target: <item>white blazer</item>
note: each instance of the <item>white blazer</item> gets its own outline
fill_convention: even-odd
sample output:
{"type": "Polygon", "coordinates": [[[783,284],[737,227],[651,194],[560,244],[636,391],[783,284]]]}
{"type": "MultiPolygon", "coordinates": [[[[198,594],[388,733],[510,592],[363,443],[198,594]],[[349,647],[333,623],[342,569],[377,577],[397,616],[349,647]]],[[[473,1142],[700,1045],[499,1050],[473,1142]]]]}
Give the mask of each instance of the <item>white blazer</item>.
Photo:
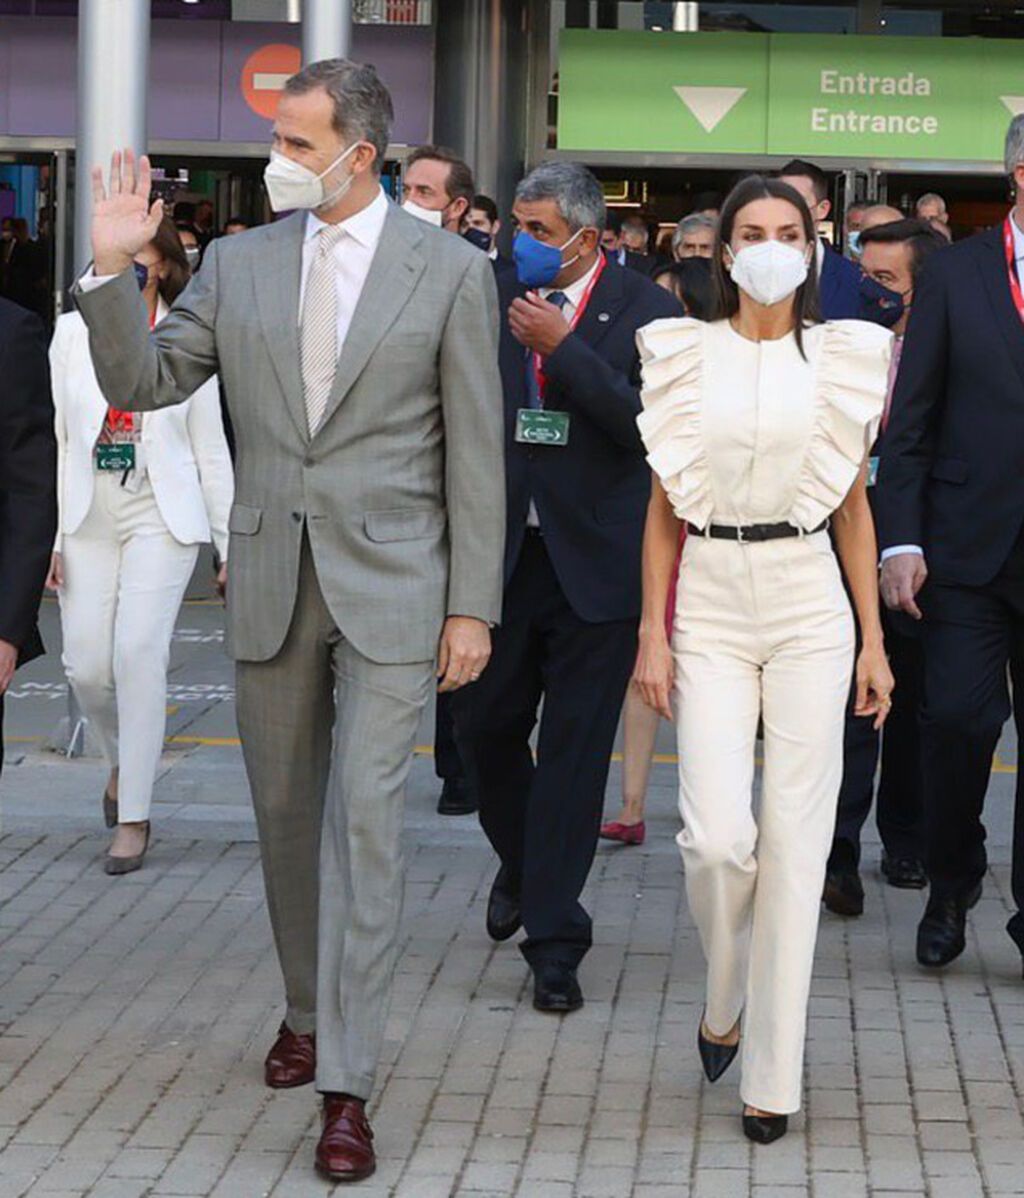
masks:
{"type": "MultiPolygon", "coordinates": [[[[142,456],[160,513],[171,535],[182,544],[213,542],[221,559],[226,560],[228,545],[228,517],[233,497],[234,475],[222,421],[217,382],[213,377],[183,403],[143,414],[141,432],[142,456]]],[[[50,358],[58,451],[58,531],[55,551],[60,551],[63,536],[74,533],[84,521],[93,501],[95,477],[94,449],[109,408],[92,366],[86,325],[78,312],[70,312],[59,317],[50,349],[50,358]]],[[[161,304],[157,319],[165,317],[167,309],[161,304]]]]}

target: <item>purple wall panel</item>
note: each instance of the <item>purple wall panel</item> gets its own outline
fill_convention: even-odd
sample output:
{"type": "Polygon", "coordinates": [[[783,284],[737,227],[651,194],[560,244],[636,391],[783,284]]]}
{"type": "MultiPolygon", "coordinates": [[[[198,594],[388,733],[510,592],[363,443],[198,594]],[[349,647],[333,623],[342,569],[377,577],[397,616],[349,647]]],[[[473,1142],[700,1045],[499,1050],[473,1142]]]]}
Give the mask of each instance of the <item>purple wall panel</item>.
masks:
{"type": "Polygon", "coordinates": [[[189,140],[217,140],[219,136],[220,62],[221,22],[153,21],[150,57],[151,91],[149,130],[150,138],[189,140]]]}
{"type": "MultiPolygon", "coordinates": [[[[177,140],[267,141],[271,121],[257,115],[247,105],[241,91],[241,72],[249,55],[269,43],[299,44],[299,28],[291,24],[154,21],[151,55],[150,135],[159,139],[177,140]]],[[[0,17],[0,135],[73,137],[75,125],[76,21],[72,18],[0,17]]],[[[417,144],[430,140],[433,99],[433,42],[430,28],[393,29],[374,26],[355,27],[353,56],[374,63],[392,91],[396,113],[393,139],[398,143],[417,144]]]]}
{"type": "Polygon", "coordinates": [[[7,129],[0,130],[18,136],[73,136],[75,126],[76,22],[74,18],[47,18],[14,17],[2,19],[0,36],[10,42],[10,69],[8,77],[8,110],[7,129]]]}

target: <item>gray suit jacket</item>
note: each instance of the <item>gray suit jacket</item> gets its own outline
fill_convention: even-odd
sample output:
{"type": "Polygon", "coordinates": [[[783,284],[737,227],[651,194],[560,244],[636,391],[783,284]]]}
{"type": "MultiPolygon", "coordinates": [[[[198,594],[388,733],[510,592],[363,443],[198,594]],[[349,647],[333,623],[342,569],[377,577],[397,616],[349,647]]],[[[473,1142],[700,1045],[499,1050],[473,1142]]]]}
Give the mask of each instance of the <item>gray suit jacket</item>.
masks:
{"type": "Polygon", "coordinates": [[[99,382],[109,402],[121,408],[151,410],[182,401],[219,371],[237,442],[235,503],[230,516],[229,650],[237,660],[265,661],[279,652],[292,619],[304,525],[308,532],[323,596],[340,631],[365,656],[384,665],[425,661],[434,655],[445,615],[462,615],[496,623],[500,614],[505,510],[501,387],[497,361],[497,299],[490,260],[464,240],[422,224],[391,204],[371,268],[341,353],[326,417],[312,440],[308,434],[300,370],[299,305],[304,214],[209,245],[203,266],[155,334],[150,334],[132,271],[98,288],[77,293],[99,382]]]}

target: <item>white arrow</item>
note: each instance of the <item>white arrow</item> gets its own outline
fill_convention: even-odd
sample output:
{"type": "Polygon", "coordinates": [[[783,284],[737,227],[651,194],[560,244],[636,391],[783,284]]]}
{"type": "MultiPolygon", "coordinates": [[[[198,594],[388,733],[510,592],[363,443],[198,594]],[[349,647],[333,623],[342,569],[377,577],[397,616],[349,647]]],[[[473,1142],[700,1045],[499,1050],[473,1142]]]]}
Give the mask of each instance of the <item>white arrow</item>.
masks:
{"type": "Polygon", "coordinates": [[[713,86],[675,86],[673,89],[707,133],[711,133],[749,90],[745,87],[713,86]]]}
{"type": "Polygon", "coordinates": [[[1024,111],[1024,96],[1005,95],[1000,97],[1003,104],[1013,116],[1021,115],[1024,111]]]}

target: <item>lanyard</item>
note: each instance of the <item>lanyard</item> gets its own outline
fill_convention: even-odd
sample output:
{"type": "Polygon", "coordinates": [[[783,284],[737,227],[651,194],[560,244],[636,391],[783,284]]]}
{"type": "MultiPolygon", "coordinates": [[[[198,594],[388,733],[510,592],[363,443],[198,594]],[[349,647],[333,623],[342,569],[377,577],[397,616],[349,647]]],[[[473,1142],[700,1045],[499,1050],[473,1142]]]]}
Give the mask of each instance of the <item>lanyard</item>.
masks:
{"type": "MultiPolygon", "coordinates": [[[[105,422],[109,433],[133,433],[135,426],[135,413],[131,411],[124,411],[109,405],[105,422]]],[[[156,313],[149,317],[149,325],[151,332],[155,326],[156,313]]]]}
{"type": "Polygon", "coordinates": [[[1004,226],[1004,241],[1010,288],[1013,301],[1020,319],[1024,324],[1024,294],[1018,274],[1016,262],[1016,252],[1015,239],[1012,224],[1012,216],[1007,215],[1004,226]]]}
{"type": "MultiPolygon", "coordinates": [[[[607,264],[607,259],[602,251],[598,258],[598,263],[577,307],[574,315],[569,323],[570,332],[574,331],[579,323],[590,301],[593,292],[607,264]]],[[[542,404],[546,388],[546,383],[541,356],[534,352],[533,357],[533,367],[542,404]]]]}

